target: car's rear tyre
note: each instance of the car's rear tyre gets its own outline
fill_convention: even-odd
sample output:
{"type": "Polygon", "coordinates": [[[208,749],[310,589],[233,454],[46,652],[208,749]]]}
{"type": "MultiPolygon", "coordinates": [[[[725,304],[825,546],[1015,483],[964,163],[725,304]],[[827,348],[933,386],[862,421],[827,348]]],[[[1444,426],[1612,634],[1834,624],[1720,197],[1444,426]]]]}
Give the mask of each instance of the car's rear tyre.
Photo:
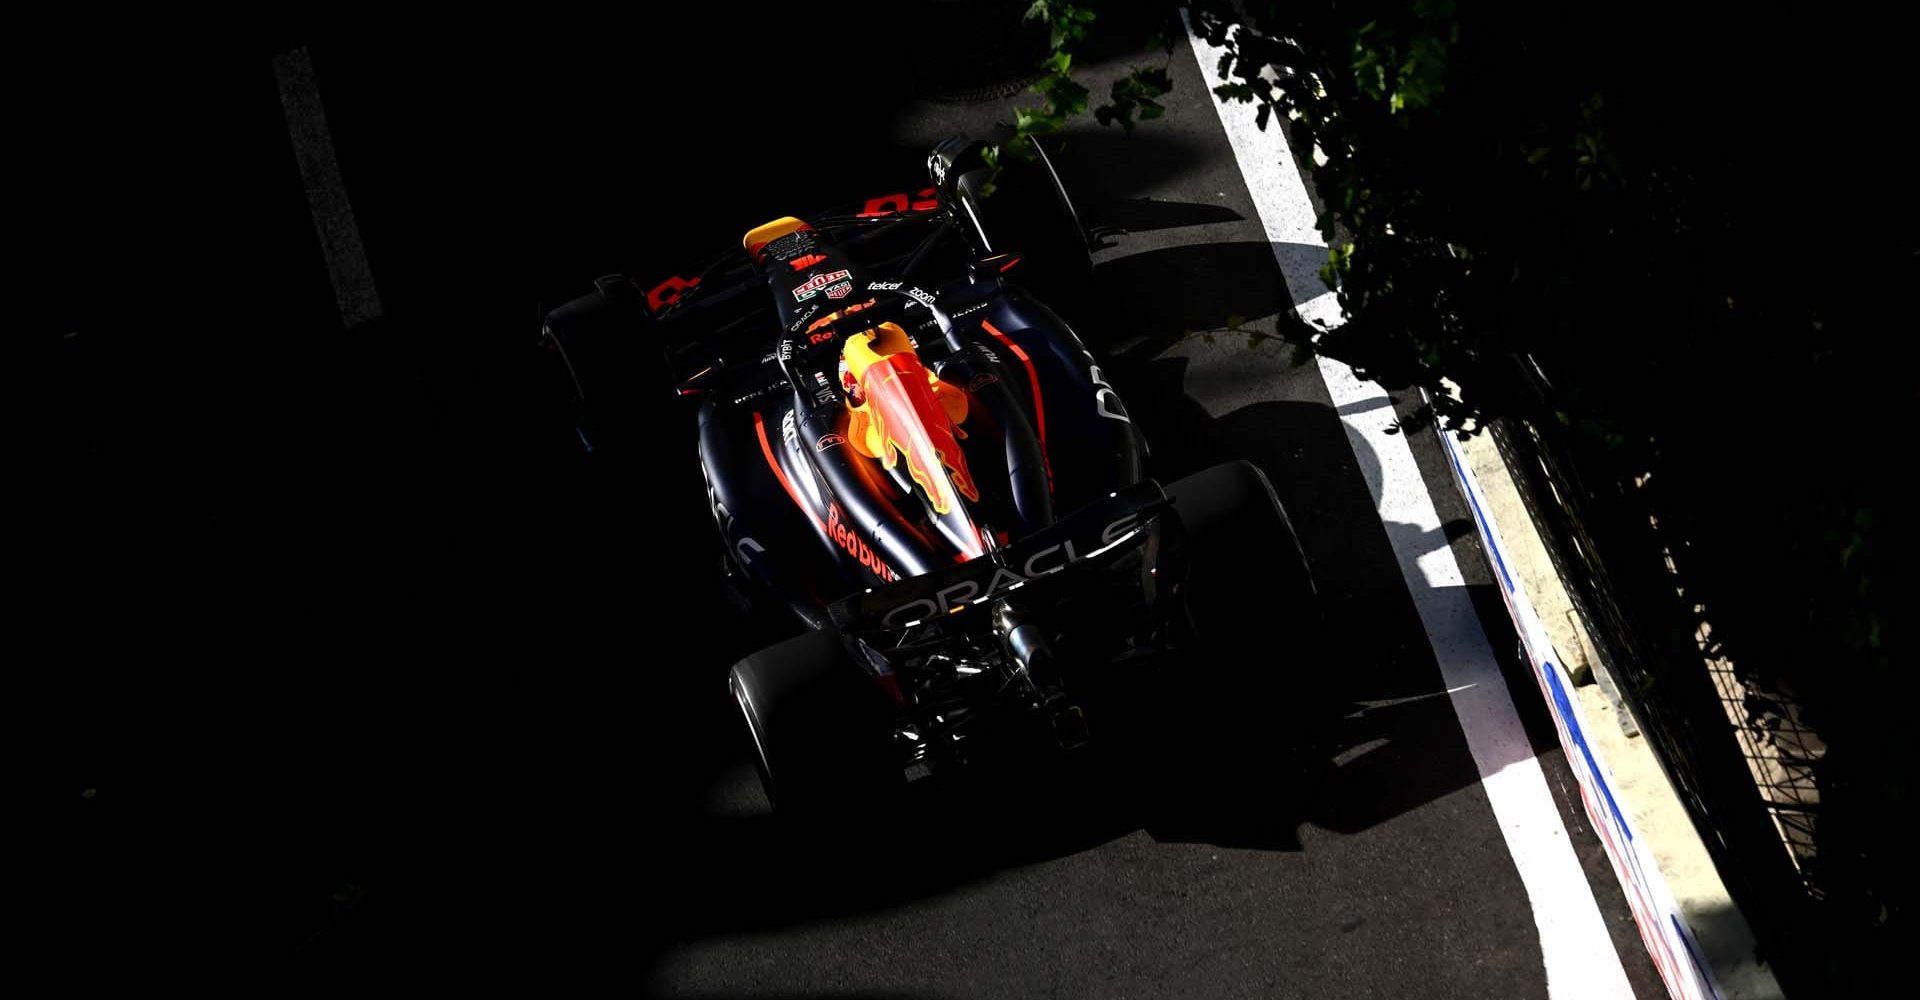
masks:
{"type": "Polygon", "coordinates": [[[1316,650],[1320,636],[1321,612],[1312,573],[1289,519],[1265,474],[1247,461],[1219,464],[1166,486],[1180,530],[1180,546],[1186,571],[1180,585],[1183,596],[1175,615],[1175,637],[1187,645],[1205,645],[1224,652],[1290,651],[1294,656],[1316,650]]]}
{"type": "Polygon", "coordinates": [[[851,661],[838,630],[828,629],[796,636],[748,656],[731,668],[730,687],[753,742],[756,763],[768,798],[778,813],[808,817],[843,815],[883,808],[905,783],[891,746],[892,706],[880,687],[851,661]]]}
{"type": "Polygon", "coordinates": [[[1204,470],[1164,487],[1173,503],[1170,541],[1175,552],[1164,573],[1182,567],[1170,625],[1175,652],[1151,702],[1156,724],[1128,759],[1146,826],[1156,837],[1268,848],[1283,843],[1295,820],[1278,809],[1287,796],[1272,794],[1294,773],[1293,742],[1323,714],[1318,678],[1324,674],[1325,640],[1318,598],[1311,573],[1286,514],[1264,473],[1238,460],[1204,470]],[[1247,796],[1248,787],[1265,788],[1260,796],[1247,796]]]}

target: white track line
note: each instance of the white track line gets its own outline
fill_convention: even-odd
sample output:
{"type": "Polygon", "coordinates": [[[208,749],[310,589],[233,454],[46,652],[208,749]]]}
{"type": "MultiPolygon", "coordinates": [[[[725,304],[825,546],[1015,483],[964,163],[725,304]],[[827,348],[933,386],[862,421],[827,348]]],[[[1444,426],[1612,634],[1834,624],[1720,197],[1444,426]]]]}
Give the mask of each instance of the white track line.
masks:
{"type": "MultiPolygon", "coordinates": [[[[1380,386],[1358,379],[1345,364],[1319,356],[1318,367],[1357,455],[1371,450],[1379,465],[1360,461],[1383,523],[1405,526],[1388,534],[1497,822],[1527,894],[1539,935],[1550,998],[1633,998],[1632,990],[1475,610],[1450,547],[1441,541],[1425,552],[1417,540],[1443,538],[1438,517],[1404,435],[1389,433],[1395,414],[1380,386]]],[[[1277,258],[1287,266],[1280,244],[1322,244],[1304,182],[1295,167],[1279,120],[1263,131],[1255,126],[1253,106],[1213,101],[1277,258]]],[[[1299,305],[1303,318],[1339,322],[1338,305],[1329,291],[1299,305]]],[[[1222,51],[1188,32],[1203,78],[1211,85],[1222,51]]],[[[1318,276],[1285,274],[1296,297],[1318,276]]]]}
{"type": "Polygon", "coordinates": [[[304,46],[276,56],[273,63],[290,135],[315,227],[334,290],[343,326],[350,328],[382,315],[382,307],[336,157],[309,53],[304,46]]]}

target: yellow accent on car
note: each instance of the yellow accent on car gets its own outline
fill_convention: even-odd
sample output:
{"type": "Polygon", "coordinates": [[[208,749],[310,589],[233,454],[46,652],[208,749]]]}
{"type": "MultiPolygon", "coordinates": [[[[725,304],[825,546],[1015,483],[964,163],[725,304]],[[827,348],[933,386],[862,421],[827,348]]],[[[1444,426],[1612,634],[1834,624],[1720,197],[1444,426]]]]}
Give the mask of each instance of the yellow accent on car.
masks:
{"type": "Polygon", "coordinates": [[[974,501],[979,496],[957,442],[967,436],[959,426],[968,416],[968,400],[965,392],[940,380],[934,372],[921,365],[908,333],[898,323],[886,322],[847,337],[841,347],[847,377],[858,387],[859,403],[848,393],[848,441],[855,451],[892,469],[901,456],[907,459],[910,476],[925,489],[935,511],[944,515],[951,510],[953,490],[974,501]],[[899,381],[925,379],[925,385],[917,390],[899,381]]]}
{"type": "Polygon", "coordinates": [[[774,240],[808,227],[803,220],[789,216],[765,223],[747,232],[742,239],[743,249],[750,253],[756,253],[758,248],[774,240]]]}

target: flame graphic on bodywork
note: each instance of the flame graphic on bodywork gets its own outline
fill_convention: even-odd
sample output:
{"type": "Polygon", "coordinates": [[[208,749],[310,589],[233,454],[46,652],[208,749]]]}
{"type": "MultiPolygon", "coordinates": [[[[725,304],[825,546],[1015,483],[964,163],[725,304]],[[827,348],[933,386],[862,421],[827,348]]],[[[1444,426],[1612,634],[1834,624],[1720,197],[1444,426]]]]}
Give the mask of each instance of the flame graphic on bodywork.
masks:
{"type": "MultiPolygon", "coordinates": [[[[910,478],[924,490],[934,511],[943,516],[956,512],[957,495],[976,502],[980,496],[958,441],[966,435],[959,425],[966,419],[968,404],[964,391],[945,383],[921,364],[902,328],[893,323],[882,323],[879,327],[848,338],[842,352],[850,382],[859,390],[848,395],[852,416],[848,437],[857,450],[893,469],[904,456],[910,478]]],[[[982,554],[977,541],[963,547],[970,558],[982,554]]],[[[977,538],[977,530],[964,533],[969,540],[977,538]]]]}

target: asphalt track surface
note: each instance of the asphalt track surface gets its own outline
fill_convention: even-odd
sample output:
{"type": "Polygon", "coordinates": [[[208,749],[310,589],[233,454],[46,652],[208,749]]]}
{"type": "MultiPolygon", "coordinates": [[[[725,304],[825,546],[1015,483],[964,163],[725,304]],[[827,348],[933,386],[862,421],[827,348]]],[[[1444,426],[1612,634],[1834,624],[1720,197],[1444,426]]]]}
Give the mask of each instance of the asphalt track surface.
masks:
{"type": "MultiPolygon", "coordinates": [[[[986,134],[1008,105],[933,102],[854,67],[784,65],[778,88],[716,95],[677,73],[618,60],[619,39],[536,38],[518,63],[505,30],[465,44],[288,29],[179,88],[187,98],[218,94],[207,121],[281,126],[227,137],[256,212],[221,225],[190,265],[253,281],[207,322],[212,342],[164,356],[123,333],[136,309],[89,305],[64,318],[87,345],[60,388],[106,414],[69,433],[94,446],[60,524],[95,532],[68,561],[130,564],[109,583],[76,570],[60,580],[119,624],[100,630],[88,610],[49,611],[83,661],[122,665],[139,648],[173,667],[99,666],[48,700],[83,697],[58,746],[101,794],[50,831],[80,862],[40,930],[50,944],[87,934],[109,956],[151,953],[194,968],[285,959],[324,975],[402,974],[409,982],[603,984],[668,997],[1548,996],[1536,924],[1391,549],[1391,536],[1317,369],[1274,342],[1247,343],[1294,303],[1191,55],[1161,56],[1176,81],[1167,117],[1126,135],[1085,122],[1066,135],[1058,161],[1087,221],[1105,233],[1095,276],[1107,305],[1079,321],[1152,444],[1159,479],[1242,457],[1266,470],[1298,527],[1334,620],[1337,646],[1245,693],[1216,686],[1234,672],[1193,664],[1190,688],[1232,707],[1233,732],[1134,772],[1032,784],[938,828],[874,828],[828,844],[797,837],[766,815],[722,681],[730,660],[768,639],[720,611],[688,426],[663,423],[656,461],[614,471],[583,462],[548,421],[528,337],[538,313],[609,270],[664,277],[769,217],[913,185],[923,150],[952,132],[986,134]],[[352,332],[328,327],[334,301],[312,244],[276,259],[261,234],[311,230],[266,57],[288,41],[307,42],[386,316],[352,332]],[[105,493],[144,482],[153,504],[114,525],[105,493]],[[675,121],[732,114],[732,128],[677,131],[675,121]]],[[[1661,993],[1565,767],[1434,441],[1408,440],[1444,528],[1411,543],[1453,548],[1636,996],[1661,993]]],[[[193,136],[191,115],[153,137],[193,136]]],[[[1096,95],[1121,63],[1091,69],[1096,95]]],[[[1280,246],[1312,267],[1321,250],[1280,246]]]]}

